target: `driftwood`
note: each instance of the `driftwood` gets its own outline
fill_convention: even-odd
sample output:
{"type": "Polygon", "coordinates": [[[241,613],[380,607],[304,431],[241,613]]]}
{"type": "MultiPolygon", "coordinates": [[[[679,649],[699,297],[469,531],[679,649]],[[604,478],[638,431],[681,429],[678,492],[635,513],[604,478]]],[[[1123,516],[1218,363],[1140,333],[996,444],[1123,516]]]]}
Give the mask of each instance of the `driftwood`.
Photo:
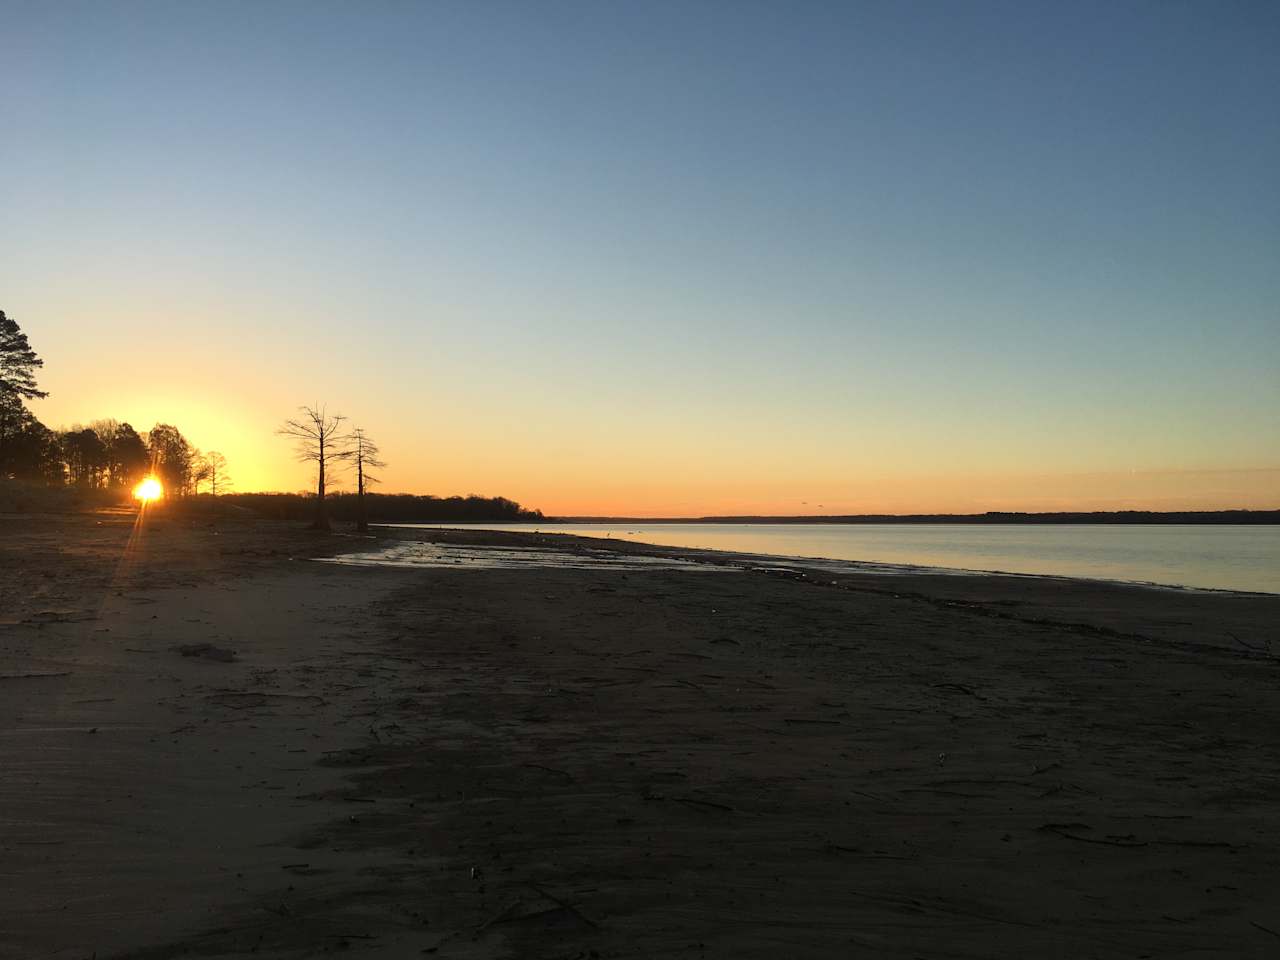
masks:
{"type": "Polygon", "coordinates": [[[63,671],[61,672],[53,672],[10,674],[0,675],[0,680],[12,680],[62,677],[71,675],[71,671],[63,671]]]}
{"type": "Polygon", "coordinates": [[[1036,829],[1042,832],[1048,832],[1068,839],[1092,844],[1122,847],[1146,847],[1148,842],[1127,839],[1089,838],[1069,831],[1073,829],[1090,829],[1086,824],[1044,824],[1036,829]]]}
{"type": "Polygon", "coordinates": [[[1250,924],[1258,929],[1270,934],[1280,939],[1280,932],[1267,927],[1254,921],[1250,920],[1250,924]]]}

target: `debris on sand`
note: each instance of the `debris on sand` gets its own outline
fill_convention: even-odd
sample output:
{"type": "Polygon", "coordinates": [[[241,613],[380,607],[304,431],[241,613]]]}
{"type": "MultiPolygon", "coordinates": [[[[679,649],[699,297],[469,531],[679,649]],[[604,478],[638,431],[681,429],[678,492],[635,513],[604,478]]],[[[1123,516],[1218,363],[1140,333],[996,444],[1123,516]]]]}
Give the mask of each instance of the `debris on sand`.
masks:
{"type": "Polygon", "coordinates": [[[0,674],[0,680],[38,679],[43,678],[61,677],[71,675],[71,671],[60,671],[56,672],[33,672],[14,674],[0,674]]]}
{"type": "Polygon", "coordinates": [[[235,652],[229,649],[219,647],[209,643],[177,645],[170,649],[180,653],[184,657],[197,657],[220,662],[235,662],[238,658],[235,652]]]}

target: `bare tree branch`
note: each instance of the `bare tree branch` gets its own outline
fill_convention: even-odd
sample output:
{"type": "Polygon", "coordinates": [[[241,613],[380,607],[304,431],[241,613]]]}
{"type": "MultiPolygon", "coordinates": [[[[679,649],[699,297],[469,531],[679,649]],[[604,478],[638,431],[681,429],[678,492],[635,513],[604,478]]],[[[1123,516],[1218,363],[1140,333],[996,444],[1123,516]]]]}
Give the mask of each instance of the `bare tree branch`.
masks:
{"type": "Polygon", "coordinates": [[[358,530],[364,532],[368,530],[368,519],[364,500],[367,484],[380,482],[377,478],[366,472],[368,467],[382,468],[387,464],[380,459],[380,451],[376,443],[369,438],[363,428],[357,427],[352,430],[350,437],[351,450],[357,469],[358,530]]]}
{"type": "Polygon", "coordinates": [[[324,404],[300,407],[301,417],[286,421],[276,432],[295,441],[295,455],[300,462],[313,462],[317,464],[317,492],[316,515],[312,525],[314,529],[330,529],[325,501],[326,491],[326,473],[356,455],[350,444],[351,437],[342,430],[347,417],[337,414],[328,414],[324,404]]]}

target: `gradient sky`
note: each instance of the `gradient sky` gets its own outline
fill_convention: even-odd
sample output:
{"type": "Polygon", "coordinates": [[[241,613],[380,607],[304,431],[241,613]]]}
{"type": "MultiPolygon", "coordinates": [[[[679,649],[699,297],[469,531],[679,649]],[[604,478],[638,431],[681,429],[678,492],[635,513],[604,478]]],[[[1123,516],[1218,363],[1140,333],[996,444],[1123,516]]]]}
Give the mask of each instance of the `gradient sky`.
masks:
{"type": "Polygon", "coordinates": [[[226,453],[238,489],[302,489],[310,477],[272,430],[302,402],[327,401],[382,441],[388,491],[501,494],[555,514],[789,513],[1020,509],[1280,507],[1280,5],[1273,2],[855,2],[26,3],[0,2],[0,307],[17,319],[46,363],[37,415],[53,426],[103,417],[176,423],[196,445],[226,453]]]}

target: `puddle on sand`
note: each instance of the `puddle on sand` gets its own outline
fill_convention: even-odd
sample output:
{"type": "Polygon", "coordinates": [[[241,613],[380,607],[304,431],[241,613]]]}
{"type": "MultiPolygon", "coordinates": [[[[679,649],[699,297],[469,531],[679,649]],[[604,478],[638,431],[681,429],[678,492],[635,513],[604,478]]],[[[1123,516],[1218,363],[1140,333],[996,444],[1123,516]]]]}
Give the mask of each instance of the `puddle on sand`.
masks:
{"type": "Polygon", "coordinates": [[[669,570],[711,571],[727,569],[719,566],[672,558],[622,554],[609,551],[592,551],[574,552],[540,548],[521,548],[405,542],[375,552],[355,553],[317,559],[321,562],[368,566],[388,566],[408,568],[507,569],[572,569],[595,570],[669,570]]]}

